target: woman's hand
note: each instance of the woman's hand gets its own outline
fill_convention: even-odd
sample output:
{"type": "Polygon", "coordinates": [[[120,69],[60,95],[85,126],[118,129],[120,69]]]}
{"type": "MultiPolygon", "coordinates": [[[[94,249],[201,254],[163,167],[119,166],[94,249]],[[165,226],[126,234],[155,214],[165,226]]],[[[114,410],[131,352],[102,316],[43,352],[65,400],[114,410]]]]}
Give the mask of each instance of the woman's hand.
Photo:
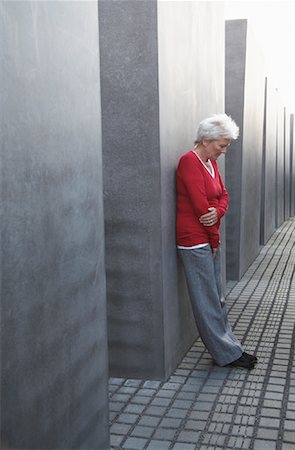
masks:
{"type": "Polygon", "coordinates": [[[201,216],[200,215],[199,222],[205,226],[211,226],[215,225],[218,221],[218,217],[216,208],[213,207],[209,207],[208,210],[209,212],[201,216]]]}
{"type": "Polygon", "coordinates": [[[217,252],[219,248],[219,247],[215,248],[212,248],[212,252],[213,260],[216,256],[217,252]]]}

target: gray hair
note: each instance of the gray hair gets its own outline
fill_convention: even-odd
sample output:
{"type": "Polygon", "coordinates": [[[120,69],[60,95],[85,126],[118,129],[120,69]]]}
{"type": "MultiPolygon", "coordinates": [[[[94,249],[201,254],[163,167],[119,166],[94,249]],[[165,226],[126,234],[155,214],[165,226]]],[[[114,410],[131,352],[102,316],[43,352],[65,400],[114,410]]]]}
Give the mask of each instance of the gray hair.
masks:
{"type": "Polygon", "coordinates": [[[215,114],[212,116],[201,121],[198,128],[197,133],[195,144],[202,142],[203,139],[214,140],[222,138],[233,140],[237,139],[239,132],[239,128],[236,124],[231,117],[223,113],[224,114],[215,114]]]}

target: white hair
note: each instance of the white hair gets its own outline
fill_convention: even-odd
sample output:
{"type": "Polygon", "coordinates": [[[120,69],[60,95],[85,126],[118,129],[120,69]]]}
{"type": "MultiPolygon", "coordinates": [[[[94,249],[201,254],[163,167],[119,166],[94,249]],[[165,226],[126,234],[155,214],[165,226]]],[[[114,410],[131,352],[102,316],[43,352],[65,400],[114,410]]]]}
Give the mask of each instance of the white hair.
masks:
{"type": "Polygon", "coordinates": [[[214,140],[222,138],[233,140],[237,139],[239,135],[239,128],[232,118],[224,113],[220,114],[215,114],[212,116],[201,121],[198,128],[197,133],[195,144],[202,142],[203,139],[214,140]]]}

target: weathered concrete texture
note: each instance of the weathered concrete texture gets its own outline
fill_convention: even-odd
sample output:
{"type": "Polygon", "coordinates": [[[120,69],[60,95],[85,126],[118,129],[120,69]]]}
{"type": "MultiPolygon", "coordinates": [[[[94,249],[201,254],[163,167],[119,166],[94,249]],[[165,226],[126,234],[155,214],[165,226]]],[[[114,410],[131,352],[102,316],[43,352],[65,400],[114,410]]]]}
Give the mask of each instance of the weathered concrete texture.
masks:
{"type": "Polygon", "coordinates": [[[213,8],[188,2],[132,1],[99,1],[102,105],[106,244],[107,291],[108,303],[110,366],[112,376],[166,379],[196,336],[195,326],[187,296],[183,274],[179,268],[175,245],[175,171],[180,154],[192,147],[198,121],[205,115],[223,110],[223,65],[222,38],[223,32],[222,15],[211,15],[213,8]],[[218,27],[218,32],[205,42],[203,38],[207,24],[212,19],[213,28],[218,27]],[[208,60],[215,65],[207,72],[208,60]],[[207,64],[202,63],[201,58],[206,56],[207,64]]]}
{"type": "Polygon", "coordinates": [[[265,93],[264,116],[263,143],[261,186],[261,206],[260,211],[261,215],[260,226],[260,244],[264,245],[275,230],[276,226],[276,140],[277,118],[277,101],[278,93],[276,88],[272,84],[270,78],[265,78],[265,93]]]}
{"type": "Polygon", "coordinates": [[[1,111],[5,111],[1,142],[3,150],[2,161],[2,321],[1,448],[34,449],[108,449],[107,357],[102,184],[97,7],[95,2],[27,2],[1,2],[1,111]]]}
{"type": "Polygon", "coordinates": [[[263,121],[264,87],[265,79],[261,56],[246,19],[226,21],[225,88],[225,112],[232,116],[240,127],[240,135],[239,140],[233,143],[226,159],[226,183],[231,201],[226,223],[227,249],[227,279],[239,280],[259,252],[260,230],[260,204],[261,172],[263,137],[263,121]]]}
{"type": "Polygon", "coordinates": [[[284,111],[284,220],[288,220],[290,217],[290,180],[291,182],[290,175],[291,170],[290,163],[290,114],[287,108],[285,106],[284,111]]]}
{"type": "Polygon", "coordinates": [[[157,6],[155,1],[99,1],[101,73],[102,112],[102,135],[103,149],[107,284],[110,366],[112,375],[132,377],[162,377],[164,373],[163,342],[163,324],[161,248],[160,173],[157,55],[157,6]]]}
{"type": "Polygon", "coordinates": [[[277,190],[276,195],[277,200],[276,207],[276,227],[278,227],[284,222],[285,212],[285,179],[284,181],[285,173],[285,157],[284,140],[285,134],[284,107],[280,101],[278,103],[277,128],[277,133],[276,164],[276,186],[277,190]]]}
{"type": "Polygon", "coordinates": [[[295,154],[294,141],[295,131],[294,114],[291,114],[290,117],[290,173],[290,214],[292,218],[295,214],[295,154]]]}
{"type": "MultiPolygon", "coordinates": [[[[174,275],[181,270],[176,268],[178,262],[175,257],[175,169],[180,156],[193,147],[197,126],[200,120],[214,113],[224,111],[224,70],[224,34],[223,7],[220,3],[190,2],[158,2],[159,85],[160,121],[161,185],[162,198],[161,211],[163,300],[165,374],[169,374],[185,349],[191,342],[195,328],[190,305],[183,284],[183,278],[178,278],[174,275]],[[210,33],[203,38],[206,31],[206,24],[210,23],[210,33]]],[[[221,170],[224,164],[221,157],[221,170]]]]}

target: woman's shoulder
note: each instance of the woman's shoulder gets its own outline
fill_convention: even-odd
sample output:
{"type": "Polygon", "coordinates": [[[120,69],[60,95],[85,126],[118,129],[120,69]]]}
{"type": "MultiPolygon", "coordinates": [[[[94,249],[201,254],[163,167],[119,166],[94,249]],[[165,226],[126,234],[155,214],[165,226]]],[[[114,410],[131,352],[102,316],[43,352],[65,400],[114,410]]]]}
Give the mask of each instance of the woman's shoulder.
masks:
{"type": "Polygon", "coordinates": [[[189,150],[180,157],[178,164],[178,169],[183,169],[187,170],[190,168],[198,166],[198,159],[194,153],[193,150],[189,150]]]}
{"type": "Polygon", "coordinates": [[[195,157],[193,156],[195,156],[193,150],[189,150],[180,157],[180,160],[185,159],[189,158],[188,159],[195,157]]]}
{"type": "Polygon", "coordinates": [[[198,159],[193,151],[194,150],[189,150],[181,156],[179,160],[179,164],[182,163],[187,163],[185,162],[193,163],[198,161],[198,159]]]}
{"type": "Polygon", "coordinates": [[[178,177],[182,178],[183,177],[189,177],[193,176],[195,179],[198,178],[202,178],[204,175],[204,169],[202,164],[199,159],[192,150],[182,155],[179,161],[176,173],[178,177]]]}

